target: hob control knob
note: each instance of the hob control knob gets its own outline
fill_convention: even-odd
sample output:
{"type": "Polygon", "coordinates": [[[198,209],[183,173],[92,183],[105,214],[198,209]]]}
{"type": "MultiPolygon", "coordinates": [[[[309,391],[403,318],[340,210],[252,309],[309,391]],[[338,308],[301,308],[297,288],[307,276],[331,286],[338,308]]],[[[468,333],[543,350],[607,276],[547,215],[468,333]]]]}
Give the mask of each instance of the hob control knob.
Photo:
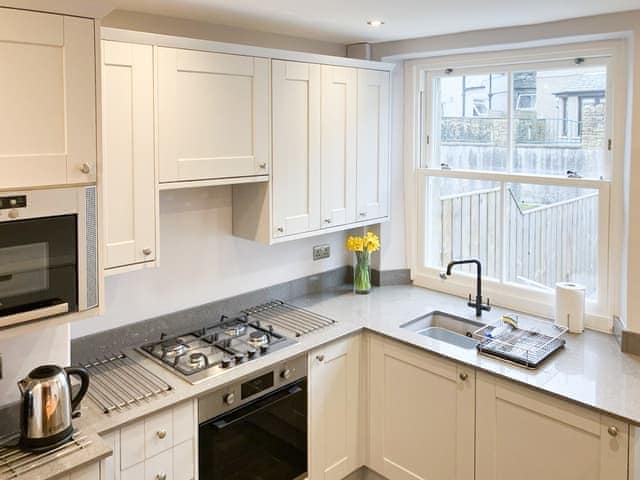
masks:
{"type": "Polygon", "coordinates": [[[232,405],[235,401],[235,394],[232,392],[230,392],[223,397],[223,401],[228,405],[232,405]]]}
{"type": "Polygon", "coordinates": [[[247,350],[247,354],[249,358],[250,358],[254,357],[256,353],[256,349],[254,348],[250,348],[247,350]]]}
{"type": "Polygon", "coordinates": [[[261,345],[260,348],[261,353],[266,353],[269,349],[269,345],[267,344],[263,344],[265,345],[261,345]]]}
{"type": "Polygon", "coordinates": [[[281,373],[281,378],[287,380],[291,377],[292,373],[291,369],[287,368],[285,368],[281,373]]]}
{"type": "Polygon", "coordinates": [[[222,368],[228,368],[232,365],[232,361],[231,358],[227,357],[225,357],[221,360],[221,364],[222,368]]]}

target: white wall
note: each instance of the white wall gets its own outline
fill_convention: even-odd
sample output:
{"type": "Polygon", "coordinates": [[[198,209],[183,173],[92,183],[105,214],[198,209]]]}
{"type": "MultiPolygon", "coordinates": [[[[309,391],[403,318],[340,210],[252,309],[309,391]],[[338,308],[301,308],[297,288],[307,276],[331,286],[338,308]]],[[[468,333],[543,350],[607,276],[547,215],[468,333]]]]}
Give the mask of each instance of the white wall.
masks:
{"type": "MultiPolygon", "coordinates": [[[[640,11],[581,18],[535,25],[477,31],[381,43],[372,46],[372,59],[388,61],[476,51],[487,51],[555,43],[567,43],[571,41],[627,37],[629,47],[629,92],[628,96],[626,161],[624,177],[624,188],[629,194],[624,206],[624,232],[621,244],[624,257],[619,279],[620,285],[619,297],[613,300],[619,304],[619,311],[629,330],[640,332],[640,316],[634,313],[640,311],[640,11]]],[[[401,120],[394,119],[392,145],[402,144],[404,135],[401,120]]],[[[397,104],[403,103],[403,90],[394,85],[394,110],[399,108],[397,104]]],[[[383,259],[387,256],[390,264],[396,262],[402,255],[398,252],[385,251],[383,259]]],[[[392,192],[394,205],[400,200],[403,188],[392,192]]],[[[394,147],[394,163],[401,163],[402,152],[394,147]]],[[[399,229],[398,223],[390,225],[392,230],[399,229]]]]}
{"type": "Polygon", "coordinates": [[[43,364],[54,364],[66,367],[70,362],[69,329],[68,324],[43,330],[38,330],[22,336],[0,340],[0,354],[2,354],[2,378],[0,378],[0,406],[16,401],[20,398],[18,388],[16,384],[19,379],[23,378],[34,368],[43,364]]]}
{"type": "Polygon", "coordinates": [[[346,265],[349,260],[344,247],[347,233],[339,233],[268,246],[232,236],[232,215],[231,186],[167,191],[160,193],[160,267],[108,277],[106,281],[105,315],[72,323],[72,337],[78,337],[209,302],[346,265]],[[312,246],[329,242],[332,256],[328,259],[313,262],[312,246]]]}

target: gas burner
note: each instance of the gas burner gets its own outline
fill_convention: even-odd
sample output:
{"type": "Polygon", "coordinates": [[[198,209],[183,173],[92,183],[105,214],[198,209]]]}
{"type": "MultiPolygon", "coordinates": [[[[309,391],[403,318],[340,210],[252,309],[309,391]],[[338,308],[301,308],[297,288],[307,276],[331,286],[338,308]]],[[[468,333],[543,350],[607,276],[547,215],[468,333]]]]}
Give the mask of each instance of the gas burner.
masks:
{"type": "Polygon", "coordinates": [[[224,327],[224,333],[231,337],[239,337],[245,334],[247,330],[247,325],[243,323],[238,323],[231,325],[224,327]]]}
{"type": "Polygon", "coordinates": [[[163,356],[180,356],[184,354],[188,347],[185,343],[176,343],[169,345],[164,345],[161,347],[163,352],[163,356]]]}
{"type": "Polygon", "coordinates": [[[267,333],[263,331],[259,330],[255,330],[249,334],[248,343],[255,347],[260,347],[269,343],[269,337],[267,333]]]}
{"type": "Polygon", "coordinates": [[[189,355],[189,362],[192,367],[200,369],[201,368],[205,368],[209,366],[209,362],[207,356],[200,352],[196,352],[189,355]]]}

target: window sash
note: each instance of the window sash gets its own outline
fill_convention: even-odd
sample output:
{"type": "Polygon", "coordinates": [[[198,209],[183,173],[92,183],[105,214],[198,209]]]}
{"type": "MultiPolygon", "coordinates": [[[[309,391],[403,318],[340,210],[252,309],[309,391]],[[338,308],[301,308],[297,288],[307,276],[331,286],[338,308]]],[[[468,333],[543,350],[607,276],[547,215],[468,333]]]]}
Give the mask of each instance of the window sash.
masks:
{"type": "MultiPolygon", "coordinates": [[[[444,283],[440,277],[440,268],[427,265],[428,239],[426,233],[428,218],[428,177],[443,177],[447,178],[490,181],[499,183],[501,192],[500,225],[505,226],[505,207],[506,183],[517,183],[593,189],[598,191],[598,240],[597,263],[597,297],[588,300],[588,310],[590,315],[587,325],[605,330],[609,327],[610,321],[608,300],[609,296],[609,207],[611,182],[607,180],[530,175],[528,174],[463,170],[448,170],[421,168],[416,171],[418,184],[418,260],[414,273],[414,282],[418,285],[459,295],[464,295],[473,290],[475,277],[460,272],[444,283]]],[[[505,281],[505,244],[508,232],[503,228],[500,228],[500,247],[497,254],[501,256],[499,278],[495,279],[484,277],[485,291],[502,305],[534,314],[552,317],[553,313],[554,299],[552,291],[511,283],[505,281]]]]}

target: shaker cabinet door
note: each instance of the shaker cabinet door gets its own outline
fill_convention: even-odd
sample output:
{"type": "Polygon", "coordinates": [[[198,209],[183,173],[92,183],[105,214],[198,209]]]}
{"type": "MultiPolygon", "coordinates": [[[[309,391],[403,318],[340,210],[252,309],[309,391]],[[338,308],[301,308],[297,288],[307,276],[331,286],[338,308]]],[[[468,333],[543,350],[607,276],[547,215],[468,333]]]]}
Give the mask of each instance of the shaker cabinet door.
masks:
{"type": "Polygon", "coordinates": [[[599,413],[481,372],[477,382],[477,431],[476,480],[535,480],[542,479],[565,480],[625,480],[627,476],[629,426],[623,422],[599,413]]]}
{"type": "Polygon", "coordinates": [[[269,166],[269,64],[267,59],[244,56],[159,47],[157,51],[158,69],[158,144],[160,182],[229,178],[267,174],[269,166]]]}
{"type": "Polygon", "coordinates": [[[103,46],[103,165],[106,209],[105,236],[105,268],[123,266],[154,260],[156,248],[156,196],[154,144],[153,65],[153,52],[151,46],[104,41],[103,46]]]}
{"type": "Polygon", "coordinates": [[[390,76],[389,72],[358,69],[358,100],[357,104],[358,114],[357,167],[357,197],[356,214],[359,221],[385,217],[389,215],[389,134],[390,76]]]}
{"type": "Polygon", "coordinates": [[[272,176],[273,214],[273,238],[316,230],[320,227],[320,65],[274,60],[272,64],[273,166],[272,176]]]}
{"type": "Polygon", "coordinates": [[[390,480],[430,480],[434,479],[467,480],[474,478],[474,426],[475,372],[471,369],[413,347],[372,335],[370,343],[370,393],[370,452],[369,467],[390,480]]]}
{"type": "Polygon", "coordinates": [[[355,209],[356,205],[356,151],[357,129],[356,119],[357,111],[357,69],[322,65],[321,71],[322,84],[321,117],[321,182],[322,228],[328,228],[343,225],[356,221],[355,209]]]}
{"type": "Polygon", "coordinates": [[[94,182],[96,178],[96,118],[94,21],[88,19],[35,12],[0,8],[0,103],[2,110],[0,117],[0,189],[44,186],[94,182]]]}

